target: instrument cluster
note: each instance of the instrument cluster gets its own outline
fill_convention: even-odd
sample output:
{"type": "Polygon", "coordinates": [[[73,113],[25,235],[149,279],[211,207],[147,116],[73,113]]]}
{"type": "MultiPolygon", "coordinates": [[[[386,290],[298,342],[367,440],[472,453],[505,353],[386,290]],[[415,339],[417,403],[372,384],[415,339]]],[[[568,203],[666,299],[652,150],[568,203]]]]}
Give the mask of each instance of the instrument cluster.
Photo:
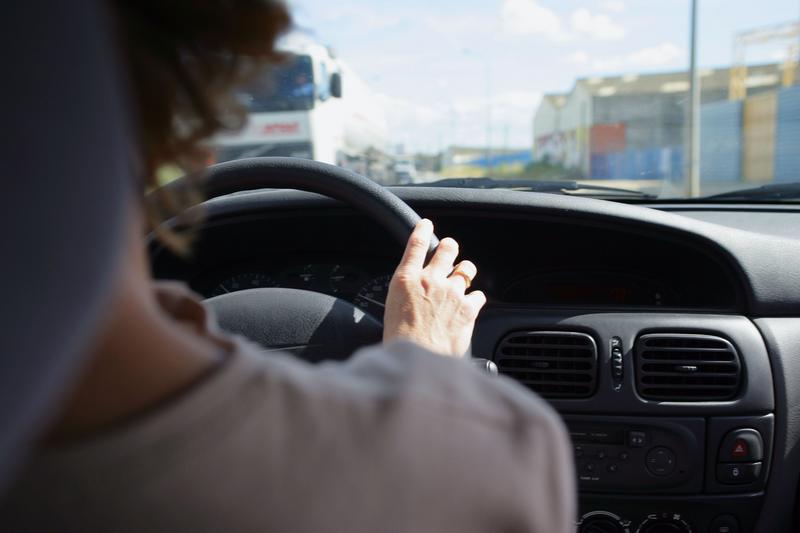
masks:
{"type": "Polygon", "coordinates": [[[283,267],[272,268],[254,264],[250,267],[239,267],[234,270],[209,273],[192,283],[193,288],[207,298],[247,289],[276,287],[300,289],[327,294],[349,301],[378,319],[382,319],[391,274],[339,263],[305,263],[283,267]]]}

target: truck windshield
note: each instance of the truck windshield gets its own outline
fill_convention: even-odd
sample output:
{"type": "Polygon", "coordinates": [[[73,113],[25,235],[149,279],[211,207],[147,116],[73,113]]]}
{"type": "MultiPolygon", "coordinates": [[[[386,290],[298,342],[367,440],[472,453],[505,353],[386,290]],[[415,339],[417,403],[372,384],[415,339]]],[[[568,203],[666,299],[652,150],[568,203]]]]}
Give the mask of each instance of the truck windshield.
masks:
{"type": "Polygon", "coordinates": [[[309,110],[313,108],[315,93],[314,78],[311,58],[306,55],[291,55],[285,62],[277,66],[256,81],[241,94],[242,101],[251,113],[284,111],[309,110]]]}

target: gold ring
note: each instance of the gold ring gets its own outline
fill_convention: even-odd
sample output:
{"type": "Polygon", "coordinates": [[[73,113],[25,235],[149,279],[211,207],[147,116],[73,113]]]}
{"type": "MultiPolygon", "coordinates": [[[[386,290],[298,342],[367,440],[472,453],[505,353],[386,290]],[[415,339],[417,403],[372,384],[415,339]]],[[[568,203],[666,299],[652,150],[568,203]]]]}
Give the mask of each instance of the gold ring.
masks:
{"type": "Polygon", "coordinates": [[[469,275],[459,270],[455,269],[451,272],[450,276],[456,275],[460,277],[464,280],[466,285],[465,290],[470,288],[471,284],[472,284],[472,280],[469,275]]]}

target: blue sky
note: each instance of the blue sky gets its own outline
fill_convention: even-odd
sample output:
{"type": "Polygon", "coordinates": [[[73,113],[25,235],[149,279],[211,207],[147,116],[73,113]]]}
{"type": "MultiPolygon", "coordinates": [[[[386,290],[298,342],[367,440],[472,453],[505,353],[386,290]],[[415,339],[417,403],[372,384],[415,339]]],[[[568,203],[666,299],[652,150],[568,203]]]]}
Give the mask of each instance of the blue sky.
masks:
{"type": "MultiPolygon", "coordinates": [[[[491,111],[491,140],[494,147],[531,145],[531,120],[543,93],[568,91],[578,77],[687,69],[689,0],[394,0],[290,0],[298,25],[312,32],[320,41],[333,47],[378,94],[384,105],[394,141],[414,150],[434,151],[451,144],[484,145],[487,137],[487,110],[491,111]]],[[[733,36],[741,31],[800,19],[800,0],[699,0],[699,60],[701,67],[730,65],[733,36]]],[[[754,47],[748,51],[748,62],[780,61],[788,49],[785,43],[754,47]]]]}

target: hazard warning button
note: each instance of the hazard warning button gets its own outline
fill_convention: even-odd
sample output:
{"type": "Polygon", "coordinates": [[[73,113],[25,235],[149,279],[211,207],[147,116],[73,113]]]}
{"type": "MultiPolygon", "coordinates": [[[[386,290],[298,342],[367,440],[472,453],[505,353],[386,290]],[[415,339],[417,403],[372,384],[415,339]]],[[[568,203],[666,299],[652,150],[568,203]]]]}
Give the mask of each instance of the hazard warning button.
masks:
{"type": "Polygon", "coordinates": [[[718,462],[722,463],[745,462],[753,462],[763,460],[763,441],[759,432],[753,429],[737,429],[728,433],[722,443],[720,448],[718,462]]]}

